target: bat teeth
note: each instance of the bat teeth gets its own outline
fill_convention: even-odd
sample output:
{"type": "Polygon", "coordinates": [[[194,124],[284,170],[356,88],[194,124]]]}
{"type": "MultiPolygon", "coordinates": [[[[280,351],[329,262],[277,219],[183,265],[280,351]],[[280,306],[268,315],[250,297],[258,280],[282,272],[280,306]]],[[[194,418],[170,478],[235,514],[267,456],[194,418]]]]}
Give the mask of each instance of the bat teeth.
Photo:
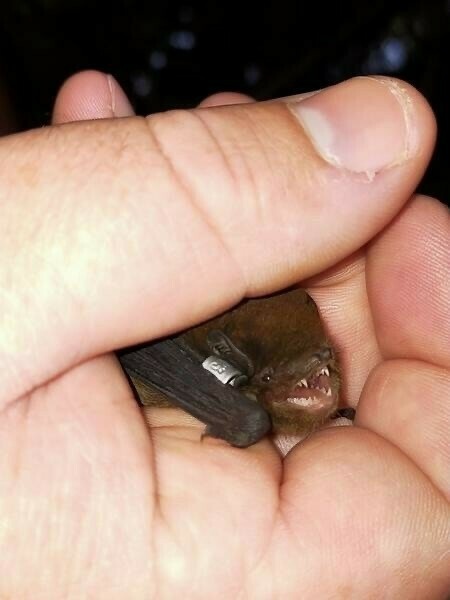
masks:
{"type": "Polygon", "coordinates": [[[327,392],[326,390],[326,395],[331,397],[332,395],[332,393],[331,388],[328,388],[327,392]]]}
{"type": "Polygon", "coordinates": [[[316,401],[316,397],[314,396],[310,396],[308,397],[290,397],[286,400],[290,403],[306,408],[313,406],[316,401]]]}
{"type": "Polygon", "coordinates": [[[320,375],[324,375],[329,376],[329,369],[326,367],[325,367],[320,371],[320,375]]]}
{"type": "Polygon", "coordinates": [[[305,378],[304,378],[300,380],[300,385],[304,387],[309,387],[307,382],[305,378]]]}

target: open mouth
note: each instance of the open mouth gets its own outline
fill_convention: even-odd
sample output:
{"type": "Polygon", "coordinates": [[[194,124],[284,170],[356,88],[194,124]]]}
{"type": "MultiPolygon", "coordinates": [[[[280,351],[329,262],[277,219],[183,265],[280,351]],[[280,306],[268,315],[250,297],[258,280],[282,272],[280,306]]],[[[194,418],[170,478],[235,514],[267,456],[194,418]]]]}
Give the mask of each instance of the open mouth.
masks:
{"type": "Polygon", "coordinates": [[[287,402],[309,410],[322,410],[324,407],[333,405],[335,400],[333,392],[331,388],[330,373],[328,367],[322,367],[310,376],[297,381],[290,391],[286,400],[287,402]]]}

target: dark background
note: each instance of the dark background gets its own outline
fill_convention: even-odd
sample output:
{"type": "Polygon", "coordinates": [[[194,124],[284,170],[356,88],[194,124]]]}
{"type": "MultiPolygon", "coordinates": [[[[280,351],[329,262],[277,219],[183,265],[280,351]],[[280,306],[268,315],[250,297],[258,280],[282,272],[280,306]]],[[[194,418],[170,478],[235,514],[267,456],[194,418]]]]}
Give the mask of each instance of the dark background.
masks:
{"type": "Polygon", "coordinates": [[[408,80],[425,95],[437,115],[439,135],[435,156],[419,190],[448,202],[448,180],[450,127],[445,86],[448,76],[450,0],[391,2],[357,0],[331,3],[288,1],[206,3],[134,0],[118,2],[96,2],[84,0],[0,0],[0,96],[0,127],[5,132],[39,126],[48,123],[54,98],[62,81],[77,70],[93,68],[113,73],[128,93],[137,112],[143,114],[179,107],[190,107],[215,91],[242,91],[261,100],[320,88],[358,74],[389,74],[408,80]]]}

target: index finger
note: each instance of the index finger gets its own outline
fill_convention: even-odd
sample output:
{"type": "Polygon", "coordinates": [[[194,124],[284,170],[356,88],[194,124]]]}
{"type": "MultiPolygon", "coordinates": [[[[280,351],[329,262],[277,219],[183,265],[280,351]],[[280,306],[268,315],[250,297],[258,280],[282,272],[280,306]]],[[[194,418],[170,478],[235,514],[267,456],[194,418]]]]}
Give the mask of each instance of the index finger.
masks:
{"type": "Polygon", "coordinates": [[[3,259],[0,267],[2,331],[2,402],[18,397],[79,362],[116,348],[161,336],[210,317],[238,302],[243,296],[269,293],[326,268],[364,244],[392,218],[412,191],[427,164],[434,142],[434,120],[428,105],[415,90],[399,82],[358,78],[297,102],[275,102],[171,112],[146,119],[133,118],[71,124],[17,135],[0,141],[1,189],[3,208],[3,259]],[[387,138],[393,142],[389,148],[384,147],[387,138]]]}

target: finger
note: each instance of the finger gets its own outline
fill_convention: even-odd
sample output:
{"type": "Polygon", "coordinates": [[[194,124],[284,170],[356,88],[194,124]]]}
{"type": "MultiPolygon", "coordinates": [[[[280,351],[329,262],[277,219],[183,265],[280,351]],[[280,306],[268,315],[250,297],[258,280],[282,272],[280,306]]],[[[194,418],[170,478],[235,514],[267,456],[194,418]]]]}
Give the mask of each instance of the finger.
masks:
{"type": "Polygon", "coordinates": [[[341,383],[340,400],[341,405],[354,407],[358,404],[361,392],[370,372],[381,360],[381,354],[379,350],[366,291],[366,269],[365,252],[358,251],[331,269],[320,275],[309,279],[306,283],[308,291],[318,305],[329,338],[334,348],[344,376],[341,383]]]}
{"type": "Polygon", "coordinates": [[[356,404],[368,375],[383,357],[411,357],[447,365],[450,331],[447,318],[450,299],[448,279],[445,274],[450,270],[450,256],[447,242],[450,232],[448,211],[443,204],[418,196],[377,242],[370,247],[368,268],[364,252],[360,252],[328,271],[308,281],[309,291],[319,305],[331,338],[335,343],[343,370],[346,376],[343,382],[343,400],[352,406],[356,404]],[[366,293],[366,267],[371,274],[372,308],[366,293]],[[382,355],[377,340],[378,334],[382,337],[382,355]],[[376,326],[373,322],[372,307],[375,315],[376,326]],[[429,336],[432,343],[423,343],[429,336]],[[438,359],[438,353],[446,355],[438,359]],[[410,345],[419,346],[414,350],[410,345]]]}
{"type": "Polygon", "coordinates": [[[354,424],[371,429],[396,445],[422,469],[450,501],[450,494],[450,372],[445,369],[417,361],[405,360],[394,360],[383,363],[372,373],[364,389],[354,424]]]}
{"type": "Polygon", "coordinates": [[[371,247],[368,253],[368,291],[380,347],[386,358],[403,357],[427,361],[450,368],[450,326],[449,322],[450,306],[450,213],[446,206],[431,198],[419,197],[405,207],[393,223],[371,247]]]}
{"type": "Polygon", "coordinates": [[[64,83],[58,93],[53,110],[52,123],[57,124],[74,121],[132,116],[134,111],[124,91],[112,75],[102,73],[98,71],[83,71],[72,76],[64,83]]]}
{"type": "Polygon", "coordinates": [[[2,575],[1,588],[6,597],[60,598],[66,596],[68,581],[79,581],[79,573],[88,573],[95,553],[95,576],[77,585],[78,597],[97,595],[93,591],[97,581],[108,582],[114,592],[107,597],[130,597],[130,590],[150,590],[153,583],[149,560],[155,504],[156,482],[154,478],[152,448],[146,427],[122,373],[116,367],[113,357],[100,357],[76,367],[19,402],[13,403],[2,412],[0,423],[0,513],[6,526],[0,527],[0,547],[9,550],[2,553],[1,570],[2,575]],[[34,582],[33,593],[29,594],[27,583],[34,582]],[[67,562],[67,552],[77,559],[67,562]],[[42,577],[42,564],[46,568],[46,577],[42,577]]]}
{"type": "Polygon", "coordinates": [[[34,131],[0,141],[4,229],[15,234],[4,239],[0,278],[6,291],[0,305],[4,328],[0,349],[3,358],[2,385],[3,400],[21,394],[79,361],[115,348],[165,334],[208,318],[240,300],[243,296],[268,293],[325,269],[363,245],[392,218],[416,185],[427,164],[434,142],[434,120],[428,105],[415,90],[399,82],[358,78],[299,101],[240,105],[167,113],[146,119],[130,119],[71,124],[55,129],[34,131]]]}
{"type": "Polygon", "coordinates": [[[450,227],[448,209],[430,198],[416,197],[408,204],[397,218],[373,244],[368,252],[367,267],[367,287],[380,347],[385,357],[399,360],[388,360],[374,371],[363,392],[355,423],[373,430],[393,442],[417,463],[446,496],[450,498],[450,453],[448,441],[450,437],[450,406],[448,402],[450,395],[450,356],[449,352],[450,330],[448,315],[450,304],[450,289],[447,276],[450,256],[448,245],[450,227]]]}
{"type": "MultiPolygon", "coordinates": [[[[290,540],[289,548],[309,548],[307,553],[301,552],[304,593],[298,597],[308,597],[306,590],[313,588],[319,576],[322,590],[321,597],[335,597],[338,589],[344,597],[350,588],[355,598],[377,597],[381,580],[392,598],[444,598],[448,589],[450,558],[448,543],[450,532],[450,508],[428,479],[398,448],[371,432],[358,427],[334,427],[311,436],[293,451],[285,460],[284,478],[280,491],[280,528],[290,540]],[[355,568],[355,547],[364,567],[360,573],[355,568]],[[323,570],[324,560],[328,568],[323,570]]],[[[295,597],[295,593],[284,590],[280,597],[295,597]]]]}
{"type": "Polygon", "coordinates": [[[237,104],[241,104],[250,103],[254,102],[254,99],[247,95],[239,93],[231,92],[221,92],[212,95],[204,99],[198,106],[205,108],[206,107],[221,106],[237,104]]]}

